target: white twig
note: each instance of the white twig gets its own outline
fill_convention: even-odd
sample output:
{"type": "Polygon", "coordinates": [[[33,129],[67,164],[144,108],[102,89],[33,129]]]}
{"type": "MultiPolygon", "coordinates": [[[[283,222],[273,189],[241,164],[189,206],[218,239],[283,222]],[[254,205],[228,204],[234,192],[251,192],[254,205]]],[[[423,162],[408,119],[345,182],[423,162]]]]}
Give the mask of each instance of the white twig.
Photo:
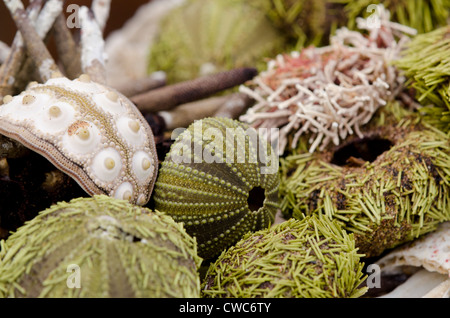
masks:
{"type": "Polygon", "coordinates": [[[53,25],[56,19],[61,13],[63,9],[63,1],[59,0],[48,0],[43,7],[36,20],[35,25],[36,31],[42,40],[45,37],[53,25]]]}
{"type": "Polygon", "coordinates": [[[0,64],[4,63],[4,62],[7,58],[11,52],[11,48],[5,43],[1,41],[0,42],[0,64]]]}
{"type": "Polygon", "coordinates": [[[93,80],[102,84],[106,84],[105,55],[103,34],[92,12],[86,6],[82,6],[79,10],[79,18],[82,30],[81,35],[81,65],[83,72],[89,74],[93,80]]]}
{"type": "Polygon", "coordinates": [[[110,12],[111,0],[94,0],[92,1],[91,10],[92,10],[94,14],[100,29],[104,31],[110,12]]]}

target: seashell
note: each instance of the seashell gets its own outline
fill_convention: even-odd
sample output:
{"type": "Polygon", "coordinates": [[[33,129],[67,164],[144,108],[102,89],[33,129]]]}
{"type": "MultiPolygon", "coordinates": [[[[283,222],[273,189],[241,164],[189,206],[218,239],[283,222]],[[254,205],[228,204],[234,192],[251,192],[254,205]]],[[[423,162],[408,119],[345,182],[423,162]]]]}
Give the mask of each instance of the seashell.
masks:
{"type": "Polygon", "coordinates": [[[312,153],[307,153],[307,138],[303,139],[297,153],[281,159],[281,172],[280,195],[283,199],[281,205],[283,213],[287,218],[291,216],[301,219],[308,215],[319,213],[339,220],[347,230],[355,234],[356,246],[368,257],[379,256],[386,250],[415,239],[436,229],[439,223],[450,220],[450,175],[448,169],[450,165],[450,141],[447,135],[424,122],[417,114],[403,109],[401,104],[395,102],[387,105],[361,130],[363,138],[355,136],[348,138],[339,146],[329,146],[325,150],[312,153]]]}
{"type": "Polygon", "coordinates": [[[418,269],[407,281],[383,297],[450,297],[450,222],[445,222],[440,224],[436,230],[412,242],[397,248],[386,255],[375,263],[381,267],[381,274],[391,275],[401,273],[404,267],[414,267],[418,269]]]}
{"type": "Polygon", "coordinates": [[[34,84],[19,95],[7,98],[5,104],[0,107],[0,133],[18,141],[45,157],[57,167],[75,179],[88,194],[104,194],[142,205],[148,202],[156,178],[158,165],[155,143],[151,129],[135,105],[119,92],[90,80],[88,74],[72,81],[66,78],[52,78],[44,84],[34,84]]]}
{"type": "Polygon", "coordinates": [[[333,298],[356,297],[362,296],[368,289],[360,286],[363,280],[362,268],[364,264],[360,262],[361,255],[357,253],[352,234],[347,234],[337,222],[331,220],[327,217],[314,215],[301,220],[291,219],[264,230],[246,234],[237,244],[221,254],[217,260],[209,268],[202,284],[202,292],[204,297],[275,298],[333,298]]]}
{"type": "Polygon", "coordinates": [[[190,0],[169,13],[161,24],[158,36],[151,46],[148,67],[148,73],[161,70],[166,72],[169,83],[179,82],[218,72],[229,70],[233,68],[258,66],[258,62],[265,56],[271,56],[284,47],[285,41],[282,33],[279,33],[266,17],[263,11],[254,8],[245,1],[217,0],[213,1],[201,0],[190,0]]]}
{"type": "Polygon", "coordinates": [[[258,135],[255,129],[249,129],[247,125],[235,120],[223,118],[205,118],[192,124],[176,138],[160,169],[153,196],[156,209],[171,216],[178,222],[183,222],[187,232],[196,238],[199,245],[199,255],[204,258],[211,258],[219,254],[224,249],[235,243],[247,232],[269,227],[274,221],[274,217],[278,207],[278,160],[270,145],[258,135]]]}
{"type": "Polygon", "coordinates": [[[0,297],[84,297],[88,298],[107,297],[199,297],[200,280],[197,271],[202,260],[197,256],[195,240],[188,235],[180,224],[174,222],[172,218],[157,212],[103,195],[96,195],[91,198],[77,198],[68,203],[61,202],[43,211],[36,217],[21,227],[6,240],[1,242],[0,263],[0,297]]]}

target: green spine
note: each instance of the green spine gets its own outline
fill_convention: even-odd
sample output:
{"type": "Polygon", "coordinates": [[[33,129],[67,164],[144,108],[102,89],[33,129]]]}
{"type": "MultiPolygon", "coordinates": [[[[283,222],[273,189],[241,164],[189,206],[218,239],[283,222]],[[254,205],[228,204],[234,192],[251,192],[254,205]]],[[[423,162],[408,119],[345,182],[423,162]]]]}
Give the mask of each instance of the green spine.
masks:
{"type": "Polygon", "coordinates": [[[427,33],[418,35],[409,43],[407,48],[403,54],[403,58],[395,62],[399,68],[403,70],[408,78],[410,87],[415,88],[417,100],[424,106],[420,110],[425,114],[425,118],[433,125],[446,132],[450,132],[450,26],[445,26],[427,33]]]}
{"type": "Polygon", "coordinates": [[[307,153],[304,139],[297,153],[281,159],[281,171],[280,196],[282,197],[281,208],[285,216],[300,219],[312,214],[323,214],[339,221],[346,230],[355,234],[357,246],[367,257],[380,255],[384,250],[397,246],[434,230],[440,222],[450,220],[450,137],[427,123],[421,123],[421,118],[415,114],[406,112],[394,102],[382,109],[362,131],[365,136],[390,140],[394,145],[371,162],[366,161],[364,165],[356,167],[335,165],[330,162],[336,148],[330,147],[323,152],[307,153]]]}
{"type": "Polygon", "coordinates": [[[369,6],[382,3],[390,12],[392,21],[415,28],[420,33],[424,33],[429,32],[441,26],[446,25],[450,10],[450,0],[416,0],[412,1],[406,0],[388,0],[384,1],[376,0],[332,0],[329,2],[336,2],[341,4],[345,4],[345,11],[348,17],[348,26],[353,29],[356,25],[356,18],[360,16],[366,17],[372,14],[376,14],[375,9],[369,6]]]}
{"type": "Polygon", "coordinates": [[[248,234],[234,246],[227,251],[222,253],[215,263],[211,265],[202,284],[203,297],[274,298],[332,298],[357,297],[362,296],[368,289],[360,286],[364,279],[362,272],[363,264],[359,261],[362,255],[358,254],[352,234],[348,235],[337,222],[333,222],[328,218],[314,215],[301,220],[292,219],[276,225],[271,228],[248,234]]]}
{"type": "Polygon", "coordinates": [[[195,239],[186,234],[182,226],[176,223],[169,217],[158,212],[153,212],[145,208],[132,205],[126,201],[118,200],[103,195],[90,198],[74,199],[68,203],[61,202],[44,211],[21,227],[6,240],[1,242],[0,265],[0,296],[5,297],[131,297],[199,297],[200,280],[197,271],[202,260],[197,256],[195,239]],[[67,284],[72,273],[68,270],[71,264],[79,266],[80,288],[70,288],[67,284]]]}

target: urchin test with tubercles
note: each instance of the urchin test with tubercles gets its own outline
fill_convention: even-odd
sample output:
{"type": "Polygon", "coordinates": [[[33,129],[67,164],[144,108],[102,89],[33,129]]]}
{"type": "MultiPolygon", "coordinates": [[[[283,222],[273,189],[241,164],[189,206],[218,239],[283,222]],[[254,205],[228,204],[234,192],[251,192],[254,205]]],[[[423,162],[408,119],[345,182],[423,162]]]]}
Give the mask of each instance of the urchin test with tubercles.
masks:
{"type": "Polygon", "coordinates": [[[56,166],[74,178],[89,195],[104,194],[144,206],[149,200],[157,175],[158,161],[153,134],[150,127],[134,104],[127,98],[115,90],[92,81],[88,75],[84,74],[73,81],[63,77],[53,78],[43,84],[33,83],[23,93],[13,97],[8,95],[4,99],[4,104],[0,109],[0,133],[21,142],[28,147],[44,156],[56,166]]]}

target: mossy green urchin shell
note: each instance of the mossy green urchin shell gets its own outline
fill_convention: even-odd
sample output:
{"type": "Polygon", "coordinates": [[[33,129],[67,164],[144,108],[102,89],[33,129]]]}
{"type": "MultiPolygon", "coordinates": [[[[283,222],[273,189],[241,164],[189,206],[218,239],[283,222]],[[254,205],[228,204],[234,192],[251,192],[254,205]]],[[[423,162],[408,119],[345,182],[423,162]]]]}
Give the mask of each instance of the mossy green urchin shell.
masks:
{"type": "Polygon", "coordinates": [[[189,234],[196,237],[201,257],[208,259],[218,255],[221,251],[235,243],[247,232],[265,228],[272,224],[278,207],[278,188],[279,184],[278,159],[268,143],[257,135],[257,131],[238,121],[224,118],[205,118],[190,125],[175,141],[161,166],[153,198],[156,209],[171,216],[178,222],[183,222],[186,230],[189,234]]]}
{"type": "MultiPolygon", "coordinates": [[[[450,140],[447,135],[426,123],[421,123],[418,116],[399,109],[398,103],[393,103],[382,109],[362,131],[365,138],[352,137],[338,147],[332,146],[321,152],[307,153],[306,149],[280,160],[281,164],[280,195],[283,199],[281,205],[284,215],[301,219],[310,214],[323,214],[340,221],[346,230],[355,234],[356,245],[367,257],[380,255],[385,249],[394,247],[435,229],[439,223],[450,219],[450,140]]],[[[305,149],[307,142],[301,141],[305,149]]]]}
{"type": "Polygon", "coordinates": [[[180,224],[176,223],[169,217],[158,212],[152,212],[145,208],[132,205],[128,202],[101,195],[90,198],[75,199],[68,203],[64,202],[59,203],[42,212],[11,235],[6,242],[2,241],[0,257],[0,296],[5,297],[179,297],[199,297],[200,285],[197,270],[202,260],[197,256],[195,240],[186,233],[180,224]]]}
{"type": "Polygon", "coordinates": [[[191,79],[215,72],[223,71],[238,67],[256,67],[260,64],[264,66],[263,57],[275,55],[283,46],[284,39],[271,24],[262,11],[255,9],[242,0],[190,0],[169,14],[162,24],[159,36],[151,48],[149,60],[149,72],[161,70],[166,72],[168,82],[172,83],[191,79]]]}
{"type": "Polygon", "coordinates": [[[430,32],[418,35],[408,44],[408,48],[403,52],[403,58],[396,62],[399,68],[405,71],[406,76],[409,77],[411,86],[415,89],[417,99],[424,107],[421,109],[430,123],[446,132],[450,131],[450,29],[450,25],[430,32]]]}
{"type": "Polygon", "coordinates": [[[255,297],[286,298],[327,298],[358,297],[366,293],[366,288],[357,288],[363,282],[362,273],[363,263],[359,263],[362,255],[358,254],[352,234],[347,234],[337,222],[333,222],[328,218],[314,215],[301,220],[292,219],[276,225],[271,228],[248,234],[234,246],[227,251],[222,253],[215,263],[210,266],[202,286],[202,292],[204,297],[228,297],[251,298],[255,297]]]}
{"type": "Polygon", "coordinates": [[[348,23],[351,28],[355,27],[356,18],[360,16],[368,16],[373,14],[377,14],[375,7],[370,6],[381,3],[390,11],[392,21],[415,28],[420,33],[430,32],[438,27],[446,25],[450,10],[450,0],[387,0],[382,1],[378,0],[331,0],[342,4],[346,4],[345,10],[348,16],[348,23]]]}

